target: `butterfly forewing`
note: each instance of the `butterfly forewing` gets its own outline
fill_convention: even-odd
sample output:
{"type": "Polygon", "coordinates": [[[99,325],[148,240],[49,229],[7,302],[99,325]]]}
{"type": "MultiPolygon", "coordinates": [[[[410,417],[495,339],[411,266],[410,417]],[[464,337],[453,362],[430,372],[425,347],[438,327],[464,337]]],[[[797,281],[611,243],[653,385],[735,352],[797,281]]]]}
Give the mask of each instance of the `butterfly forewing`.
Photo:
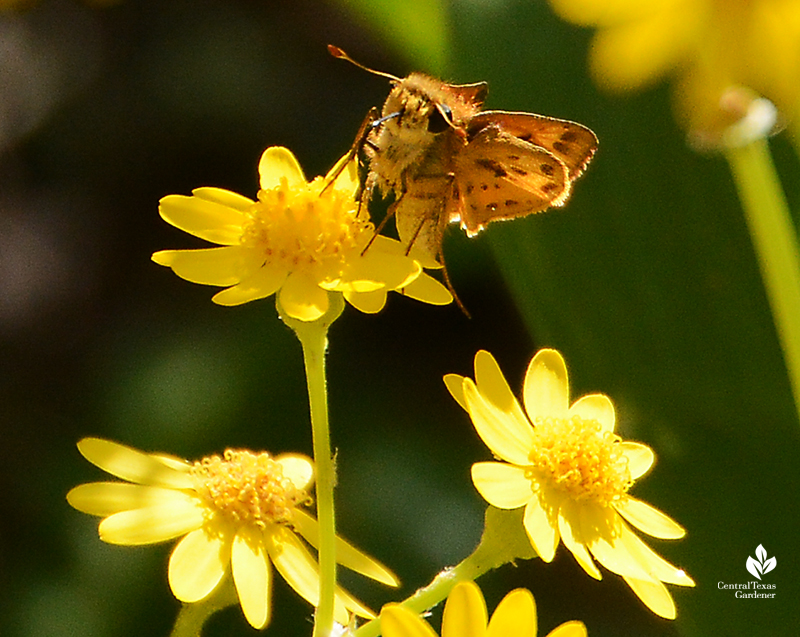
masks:
{"type": "Polygon", "coordinates": [[[569,169],[562,161],[546,149],[521,140],[515,136],[493,125],[484,129],[471,140],[455,160],[455,189],[460,202],[460,219],[465,230],[472,235],[483,229],[491,221],[511,219],[542,211],[552,206],[563,205],[570,193],[569,169]]]}
{"type": "Polygon", "coordinates": [[[496,111],[484,111],[471,119],[468,129],[468,136],[475,136],[488,126],[496,126],[521,140],[544,148],[552,153],[568,167],[570,180],[576,179],[583,171],[596,151],[598,144],[596,136],[590,129],[577,123],[528,113],[496,111]]]}

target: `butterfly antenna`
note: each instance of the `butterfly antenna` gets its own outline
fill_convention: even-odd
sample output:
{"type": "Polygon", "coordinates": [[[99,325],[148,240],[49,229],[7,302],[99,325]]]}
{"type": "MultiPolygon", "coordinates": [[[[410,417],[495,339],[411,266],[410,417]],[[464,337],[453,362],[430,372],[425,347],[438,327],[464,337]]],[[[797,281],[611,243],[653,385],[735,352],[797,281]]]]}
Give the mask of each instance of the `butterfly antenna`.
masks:
{"type": "Polygon", "coordinates": [[[333,57],[347,61],[359,68],[375,75],[387,78],[392,81],[400,83],[401,79],[391,74],[372,69],[356,61],[352,58],[342,49],[334,45],[329,44],[327,47],[329,52],[333,57]]]}

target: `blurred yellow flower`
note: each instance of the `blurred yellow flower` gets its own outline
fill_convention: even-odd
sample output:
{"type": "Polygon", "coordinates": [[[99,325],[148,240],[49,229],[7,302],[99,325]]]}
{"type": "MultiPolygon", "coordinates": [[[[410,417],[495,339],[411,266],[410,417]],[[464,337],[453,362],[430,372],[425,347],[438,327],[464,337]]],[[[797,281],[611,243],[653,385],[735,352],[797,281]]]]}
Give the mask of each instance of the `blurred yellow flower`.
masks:
{"type": "Polygon", "coordinates": [[[304,321],[313,321],[325,314],[329,305],[328,292],[338,292],[357,309],[371,314],[384,308],[387,291],[400,290],[408,296],[432,304],[448,304],[453,298],[442,284],[423,273],[420,263],[407,255],[399,242],[383,236],[375,236],[366,208],[360,210],[354,196],[359,186],[355,161],[351,161],[329,185],[329,179],[341,166],[342,159],[326,177],[307,182],[297,161],[290,151],[281,147],[271,147],[264,152],[259,164],[260,186],[257,201],[226,190],[208,187],[194,189],[192,196],[170,195],[161,199],[159,211],[163,219],[177,228],[223,247],[194,250],[168,250],[157,252],[151,257],[156,263],[170,267],[179,277],[197,283],[227,287],[212,298],[219,305],[234,306],[278,293],[278,302],[289,317],[304,321]]]}
{"type": "MultiPolygon", "coordinates": [[[[168,570],[169,585],[177,599],[189,603],[202,601],[216,589],[231,566],[233,580],[246,620],[257,629],[269,623],[273,565],[297,593],[316,607],[319,596],[318,563],[298,535],[316,548],[318,535],[318,522],[300,508],[312,501],[307,491],[313,481],[313,463],[303,455],[270,456],[267,452],[255,453],[244,450],[227,450],[223,456],[210,456],[193,463],[166,455],[145,453],[105,439],[87,438],[78,442],[79,451],[92,463],[111,474],[129,482],[100,482],[81,485],[68,492],[67,500],[77,510],[104,518],[98,527],[101,540],[120,545],[148,545],[184,536],[172,550],[168,570]]],[[[366,576],[394,587],[399,583],[395,576],[380,564],[337,537],[336,553],[339,563],[366,576]]],[[[362,617],[374,617],[373,613],[341,588],[336,589],[335,620],[346,626],[350,611],[362,617]]]]}
{"type": "Polygon", "coordinates": [[[800,118],[800,2],[789,0],[620,0],[601,2],[594,0],[549,0],[555,11],[566,20],[598,28],[590,48],[590,64],[592,72],[599,84],[613,90],[636,89],[671,73],[677,76],[675,95],[678,115],[691,131],[713,132],[720,126],[719,99],[730,86],[743,86],[753,90],[774,102],[788,118],[800,118]]]}
{"type": "MultiPolygon", "coordinates": [[[[441,633],[442,637],[537,637],[537,618],[535,602],[532,594],[527,589],[517,589],[508,593],[498,605],[487,624],[487,608],[480,588],[473,582],[459,582],[451,592],[444,607],[441,633]]],[[[383,637],[436,637],[436,633],[427,622],[399,604],[387,604],[381,611],[381,629],[383,637]]],[[[547,637],[587,637],[585,625],[578,621],[571,621],[561,625],[549,633],[547,637]]]]}
{"type": "Polygon", "coordinates": [[[605,394],[585,395],[570,405],[567,367],[559,352],[547,348],[536,353],[527,370],[523,390],[524,412],[512,393],[493,356],[481,350],[475,356],[475,381],[453,374],[444,377],[449,391],[461,406],[467,410],[480,437],[502,462],[480,462],[472,466],[472,479],[478,491],[492,505],[503,510],[524,507],[523,527],[537,553],[545,562],[551,562],[561,539],[590,577],[600,580],[602,575],[591,557],[623,578],[648,607],[661,617],[674,618],[676,613],[673,599],[663,582],[692,587],[694,583],[688,575],[656,554],[633,532],[628,523],[651,536],[662,539],[680,539],[686,531],[662,512],[627,494],[630,487],[652,467],[655,457],[651,449],[643,444],[621,440],[615,433],[615,407],[605,394]]]}

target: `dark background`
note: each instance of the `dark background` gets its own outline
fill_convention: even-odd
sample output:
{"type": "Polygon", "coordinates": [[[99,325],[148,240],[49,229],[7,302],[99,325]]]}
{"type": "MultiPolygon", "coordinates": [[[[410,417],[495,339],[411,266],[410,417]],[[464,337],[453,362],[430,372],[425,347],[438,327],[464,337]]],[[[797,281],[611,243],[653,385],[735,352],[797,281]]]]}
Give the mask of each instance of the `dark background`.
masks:
{"type": "MultiPolygon", "coordinates": [[[[679,619],[671,622],[656,617],[610,572],[598,583],[586,576],[562,545],[553,563],[521,562],[481,578],[490,610],[511,587],[528,586],[537,597],[541,635],[565,620],[582,619],[592,635],[776,635],[799,623],[800,573],[797,554],[799,429],[778,344],[733,183],[723,158],[692,153],[672,118],[666,85],[623,99],[599,94],[585,75],[589,32],[561,23],[541,0],[402,1],[132,0],[101,9],[76,2],[46,0],[23,12],[0,15],[0,577],[0,634],[23,637],[168,635],[178,608],[165,580],[169,545],[128,549],[99,542],[94,520],[69,508],[63,496],[73,485],[104,477],[78,455],[74,442],[90,434],[193,459],[229,447],[310,452],[309,420],[299,344],[276,316],[272,298],[233,309],[212,305],[213,288],[186,283],[149,260],[154,250],[203,246],[158,218],[158,198],[206,184],[255,196],[257,160],[266,146],[291,147],[309,176],[322,174],[347,150],[367,109],[384,101],[388,83],[327,55],[325,44],[335,43],[369,66],[396,74],[422,69],[455,82],[489,81],[489,108],[530,111],[580,121],[597,131],[601,149],[565,210],[495,226],[471,242],[453,227],[445,246],[451,278],[473,317],[469,321],[455,307],[433,308],[393,295],[382,314],[367,317],[349,307],[332,329],[328,361],[331,420],[339,467],[338,522],[341,533],[394,568],[405,583],[398,594],[348,576],[344,582],[374,608],[407,595],[475,548],[485,507],[468,480],[470,463],[490,458],[466,416],[447,393],[440,378],[447,372],[470,374],[476,349],[492,351],[515,389],[535,348],[555,346],[567,357],[575,394],[607,392],[617,404],[621,434],[653,445],[659,463],[633,492],[687,526],[685,540],[649,544],[695,577],[697,589],[673,588],[679,619]],[[750,581],[744,562],[760,543],[779,563],[767,580],[778,585],[776,600],[737,600],[716,584],[750,581]]],[[[273,635],[309,635],[312,610],[276,579],[273,635]]],[[[792,209],[798,210],[800,169],[789,142],[780,135],[771,143],[792,209]]],[[[226,636],[255,634],[235,607],[214,617],[207,634],[226,636]]]]}

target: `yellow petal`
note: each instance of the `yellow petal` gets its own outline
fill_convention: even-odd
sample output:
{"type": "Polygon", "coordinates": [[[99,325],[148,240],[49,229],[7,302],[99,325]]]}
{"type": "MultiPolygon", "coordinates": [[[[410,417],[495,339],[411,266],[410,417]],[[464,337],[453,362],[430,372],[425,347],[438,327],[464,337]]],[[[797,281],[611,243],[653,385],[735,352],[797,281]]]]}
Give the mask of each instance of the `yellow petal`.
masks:
{"type": "Polygon", "coordinates": [[[119,478],[133,482],[147,485],[181,489],[193,489],[194,482],[187,470],[180,470],[157,457],[118,443],[98,438],[83,438],[77,445],[80,452],[87,460],[107,472],[119,478]]]}
{"type": "Polygon", "coordinates": [[[144,508],[156,505],[185,501],[187,497],[185,493],[172,489],[117,482],[98,482],[81,485],[72,489],[67,495],[67,499],[70,505],[82,512],[105,517],[123,511],[144,508]]]}
{"type": "Polygon", "coordinates": [[[260,186],[261,190],[268,190],[280,186],[282,178],[286,180],[289,188],[294,188],[306,185],[306,181],[302,169],[291,151],[283,147],[272,147],[263,152],[259,164],[260,186]]]}
{"type": "Polygon", "coordinates": [[[204,507],[195,499],[187,495],[183,501],[177,501],[150,507],[120,512],[112,515],[101,522],[99,526],[99,533],[102,540],[113,544],[128,545],[139,545],[157,543],[177,537],[201,527],[204,521],[204,507]]]}
{"type": "Polygon", "coordinates": [[[551,349],[543,349],[536,354],[529,364],[524,381],[523,398],[526,411],[531,421],[535,422],[537,418],[564,418],[568,415],[569,403],[569,390],[567,369],[563,358],[558,351],[551,349]]]}
{"type": "Polygon", "coordinates": [[[268,623],[270,612],[271,572],[269,560],[265,547],[261,539],[262,533],[240,530],[234,538],[231,549],[231,561],[233,577],[240,603],[248,623],[256,629],[261,629],[268,623]]]}
{"type": "Polygon", "coordinates": [[[476,353],[474,361],[475,375],[475,382],[481,395],[501,410],[512,415],[518,422],[527,422],[527,419],[506,380],[495,359],[488,351],[481,350],[476,353]]]}
{"type": "Polygon", "coordinates": [[[635,594],[656,614],[667,619],[675,619],[676,615],[676,609],[673,598],[667,589],[659,580],[639,579],[623,576],[623,578],[635,594]]]}
{"type": "Polygon", "coordinates": [[[217,293],[211,300],[219,305],[233,306],[268,297],[275,293],[284,283],[287,277],[287,271],[270,265],[265,265],[249,277],[243,280],[237,285],[217,293]]]}
{"type": "Polygon", "coordinates": [[[437,280],[424,273],[422,273],[415,279],[400,290],[404,295],[419,301],[433,305],[447,305],[453,301],[453,297],[449,290],[441,283],[437,280]]]}
{"type": "Polygon", "coordinates": [[[210,534],[201,527],[189,533],[176,545],[169,559],[168,578],[171,589],[176,598],[183,602],[192,603],[205,599],[217,586],[225,574],[230,560],[230,535],[210,534]]]}
{"type": "Polygon", "coordinates": [[[489,622],[487,637],[533,636],[537,635],[537,617],[534,597],[528,589],[516,589],[507,594],[497,606],[489,622]]]}
{"type": "Polygon", "coordinates": [[[181,278],[196,283],[209,285],[230,286],[253,274],[262,264],[263,258],[257,251],[239,246],[224,246],[226,247],[191,250],[166,250],[157,252],[152,255],[152,260],[160,265],[169,267],[181,278]]]}
{"type": "Polygon", "coordinates": [[[542,560],[549,563],[553,560],[560,538],[557,521],[558,509],[558,501],[555,507],[549,500],[547,511],[543,508],[539,497],[533,497],[526,506],[523,521],[526,532],[535,550],[542,560]]]}
{"type": "Polygon", "coordinates": [[[188,233],[216,244],[225,245],[238,245],[242,236],[242,230],[246,217],[241,210],[202,197],[177,195],[168,195],[160,200],[159,213],[162,218],[172,225],[188,233]]]}
{"type": "Polygon", "coordinates": [[[582,535],[580,521],[580,506],[569,499],[565,499],[560,508],[558,519],[559,532],[564,544],[587,574],[597,580],[602,580],[602,575],[592,559],[590,553],[585,544],[585,539],[582,535]]]}
{"type": "Polygon", "coordinates": [[[473,582],[460,582],[453,588],[448,597],[443,613],[441,637],[486,637],[487,611],[484,598],[478,586],[473,582]]]}
{"type": "Polygon", "coordinates": [[[689,53],[696,37],[701,8],[692,6],[700,3],[683,3],[681,11],[675,11],[670,8],[655,12],[636,21],[619,24],[596,33],[590,51],[590,64],[593,75],[599,84],[613,90],[626,90],[635,89],[651,83],[679,64],[689,53]]]}
{"type": "Polygon", "coordinates": [[[584,420],[594,420],[600,423],[603,432],[613,432],[615,428],[615,412],[613,404],[608,396],[601,394],[593,394],[580,397],[569,409],[569,416],[577,415],[584,420]]]}
{"type": "Polygon", "coordinates": [[[323,316],[329,307],[328,292],[320,288],[316,282],[303,272],[293,272],[286,280],[279,292],[279,303],[288,316],[303,321],[314,321],[323,316]]]}
{"type": "Polygon", "coordinates": [[[343,292],[345,299],[354,307],[360,311],[367,314],[375,314],[381,311],[385,306],[387,298],[387,289],[380,289],[372,292],[343,292]]]}
{"type": "Polygon", "coordinates": [[[314,466],[312,461],[306,456],[299,454],[281,454],[274,459],[282,466],[284,477],[289,479],[294,487],[301,490],[310,487],[314,478],[314,466]]]}
{"type": "Polygon", "coordinates": [[[463,391],[463,383],[464,377],[456,374],[448,374],[443,377],[443,379],[448,390],[452,396],[456,401],[464,410],[468,410],[463,391]]]}
{"type": "Polygon", "coordinates": [[[581,621],[571,621],[560,625],[548,634],[547,637],[588,637],[586,626],[581,621]]]}
{"type": "Polygon", "coordinates": [[[324,178],[324,183],[327,184],[332,177],[337,173],[336,179],[330,187],[348,194],[350,196],[355,196],[360,186],[360,180],[358,174],[358,162],[355,153],[351,157],[349,152],[338,160],[324,178]],[[345,162],[347,162],[346,166],[342,167],[345,162]]]}
{"type": "Polygon", "coordinates": [[[529,462],[528,455],[534,444],[532,427],[526,419],[521,417],[514,412],[505,412],[484,399],[471,379],[465,378],[463,382],[463,389],[465,400],[475,428],[480,437],[493,453],[500,458],[512,464],[519,465],[525,465],[529,462]]]}
{"type": "Polygon", "coordinates": [[[203,199],[243,212],[249,212],[255,202],[248,198],[237,193],[218,188],[210,187],[201,187],[192,190],[192,194],[196,197],[203,199]]]}
{"type": "MultiPolygon", "coordinates": [[[[351,545],[344,540],[337,536],[336,541],[336,562],[354,571],[390,586],[399,586],[399,580],[395,575],[380,563],[351,545]]],[[[300,509],[295,509],[293,521],[298,533],[316,549],[319,544],[319,534],[318,521],[300,509]]]]}
{"type": "Polygon", "coordinates": [[[382,635],[385,637],[438,637],[435,632],[428,623],[415,614],[398,604],[391,603],[384,606],[381,611],[380,618],[382,635]]]}
{"type": "Polygon", "coordinates": [[[525,468],[509,464],[494,462],[482,462],[473,464],[471,472],[473,482],[477,490],[487,502],[500,509],[514,509],[526,505],[534,496],[531,481],[526,475],[525,468]]]}
{"type": "Polygon", "coordinates": [[[632,525],[651,536],[662,539],[678,539],[684,537],[685,529],[665,514],[648,504],[632,497],[628,496],[614,504],[614,508],[632,525]]]}
{"type": "Polygon", "coordinates": [[[651,448],[643,444],[627,441],[619,442],[619,448],[628,460],[628,469],[633,480],[640,478],[648,472],[655,462],[655,455],[651,448]]]}
{"type": "Polygon", "coordinates": [[[631,558],[635,560],[647,574],[646,579],[656,579],[668,583],[684,586],[695,586],[694,582],[683,570],[676,567],[657,554],[646,544],[626,525],[622,522],[621,526],[620,539],[631,558]]]}

